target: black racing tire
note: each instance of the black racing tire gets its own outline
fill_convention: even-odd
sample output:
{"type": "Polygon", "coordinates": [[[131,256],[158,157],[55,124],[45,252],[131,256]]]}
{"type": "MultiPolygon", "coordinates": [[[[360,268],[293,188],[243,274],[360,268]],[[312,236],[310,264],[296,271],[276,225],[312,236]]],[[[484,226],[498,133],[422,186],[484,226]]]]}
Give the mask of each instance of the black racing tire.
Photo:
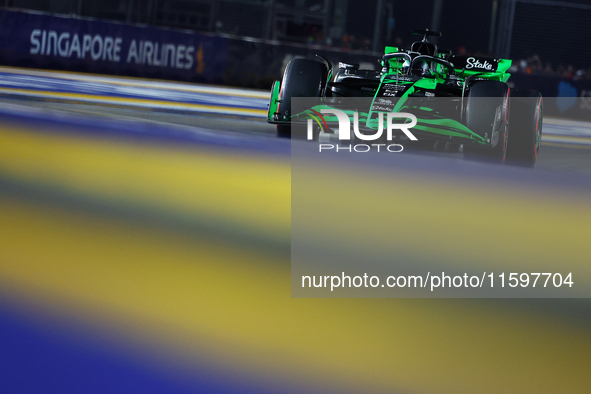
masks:
{"type": "MultiPolygon", "coordinates": [[[[315,60],[300,58],[296,58],[289,62],[284,72],[281,84],[279,99],[281,100],[278,106],[278,112],[283,119],[289,119],[291,115],[292,97],[321,97],[323,91],[325,87],[328,76],[328,68],[326,64],[315,60]]],[[[277,124],[277,137],[291,138],[291,126],[288,124],[277,124]]]]}
{"type": "Polygon", "coordinates": [[[527,167],[533,167],[537,161],[542,133],[543,115],[543,100],[542,96],[538,91],[526,89],[512,89],[510,102],[511,110],[511,116],[509,125],[510,133],[507,154],[507,163],[509,164],[527,167]]]}
{"type": "Polygon", "coordinates": [[[505,162],[508,143],[508,137],[509,89],[506,83],[495,81],[477,81],[471,87],[466,102],[465,123],[468,128],[481,136],[491,140],[491,146],[485,147],[468,144],[464,144],[463,149],[464,157],[468,159],[497,163],[501,164],[505,162]]]}

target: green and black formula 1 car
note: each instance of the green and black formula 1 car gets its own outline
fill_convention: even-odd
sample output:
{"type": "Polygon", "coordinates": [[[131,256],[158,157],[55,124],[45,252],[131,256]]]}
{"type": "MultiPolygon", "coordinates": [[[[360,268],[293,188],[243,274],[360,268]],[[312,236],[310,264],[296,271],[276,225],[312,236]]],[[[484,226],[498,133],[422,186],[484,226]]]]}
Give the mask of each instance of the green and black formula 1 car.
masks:
{"type": "MultiPolygon", "coordinates": [[[[338,70],[334,71],[331,63],[325,58],[312,59],[296,58],[287,65],[282,80],[273,83],[267,121],[277,125],[277,136],[289,137],[312,117],[320,113],[322,108],[343,108],[340,103],[353,98],[365,98],[366,108],[357,108],[361,133],[374,133],[383,127],[377,119],[383,120],[388,112],[413,113],[418,122],[411,130],[420,142],[449,143],[463,147],[464,156],[502,162],[511,162],[531,166],[535,165],[540,145],[543,115],[542,97],[538,91],[508,88],[510,60],[485,57],[452,55],[449,51],[439,51],[437,46],[428,40],[430,36],[440,36],[440,33],[427,30],[414,30],[413,34],[423,35],[422,40],[413,43],[409,50],[386,46],[384,55],[379,61],[382,67],[380,71],[360,69],[358,65],[339,63],[338,70]],[[318,98],[315,107],[292,109],[292,98],[311,97],[318,98]]],[[[403,141],[406,135],[393,137],[403,141]]]]}

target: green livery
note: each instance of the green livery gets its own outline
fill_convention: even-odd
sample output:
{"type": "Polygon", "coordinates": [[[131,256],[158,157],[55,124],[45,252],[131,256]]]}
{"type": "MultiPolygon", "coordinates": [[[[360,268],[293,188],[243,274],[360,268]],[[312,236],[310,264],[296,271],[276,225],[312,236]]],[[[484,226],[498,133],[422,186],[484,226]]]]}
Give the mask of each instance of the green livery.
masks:
{"type": "MultiPolygon", "coordinates": [[[[541,96],[536,91],[523,91],[508,88],[510,60],[478,56],[462,56],[439,50],[435,44],[429,41],[429,37],[442,35],[428,30],[417,30],[412,33],[422,35],[423,39],[416,42],[408,49],[387,46],[380,61],[381,70],[362,70],[358,65],[339,63],[338,69],[333,71],[332,64],[326,59],[320,57],[321,61],[309,59],[294,59],[286,68],[282,81],[276,81],[272,88],[267,121],[277,125],[277,132],[279,137],[290,137],[294,128],[311,118],[315,119],[316,127],[325,129],[316,117],[322,108],[339,108],[343,98],[366,98],[367,108],[357,108],[360,129],[372,135],[379,127],[379,113],[398,112],[411,113],[417,117],[417,124],[413,128],[421,141],[448,142],[463,147],[464,156],[487,158],[503,162],[514,157],[520,161],[533,165],[537,156],[541,134],[542,119],[541,96]],[[310,108],[291,109],[292,97],[317,97],[317,103],[310,108]],[[525,118],[513,121],[521,130],[513,130],[510,126],[510,104],[514,101],[520,101],[515,105],[523,110],[517,115],[525,118]],[[510,138],[510,132],[519,136],[510,138]]],[[[336,120],[326,116],[324,121],[328,122],[336,120]]],[[[403,135],[396,137],[404,139],[403,135]]]]}

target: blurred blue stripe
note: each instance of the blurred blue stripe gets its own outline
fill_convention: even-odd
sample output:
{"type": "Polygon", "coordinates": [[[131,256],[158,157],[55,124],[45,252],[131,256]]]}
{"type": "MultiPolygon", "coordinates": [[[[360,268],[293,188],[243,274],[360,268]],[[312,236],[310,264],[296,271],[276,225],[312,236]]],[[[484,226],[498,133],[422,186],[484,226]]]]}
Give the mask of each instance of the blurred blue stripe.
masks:
{"type": "Polygon", "coordinates": [[[192,104],[229,106],[234,107],[267,110],[268,99],[203,93],[150,87],[128,86],[121,84],[112,84],[99,82],[77,81],[67,79],[5,73],[0,72],[0,87],[12,89],[24,89],[34,91],[46,91],[60,93],[66,93],[100,95],[109,98],[115,97],[122,98],[153,100],[192,104]]]}
{"type": "Polygon", "coordinates": [[[54,111],[48,111],[9,105],[0,107],[0,120],[5,126],[7,122],[23,125],[36,131],[83,135],[113,138],[124,138],[128,140],[177,144],[184,146],[205,146],[236,150],[243,153],[256,152],[285,156],[291,154],[290,140],[272,138],[250,134],[246,134],[218,131],[197,127],[174,125],[165,125],[124,119],[95,117],[91,117],[54,111]]]}
{"type": "Polygon", "coordinates": [[[73,329],[65,327],[65,323],[24,315],[0,301],[0,392],[5,393],[165,393],[173,394],[198,393],[267,393],[274,392],[262,382],[257,382],[252,376],[248,383],[234,377],[231,371],[216,371],[209,367],[205,367],[183,371],[176,368],[174,374],[166,372],[173,368],[159,369],[157,365],[165,365],[166,360],[140,360],[138,355],[99,338],[95,332],[82,332],[79,328],[73,329]]]}

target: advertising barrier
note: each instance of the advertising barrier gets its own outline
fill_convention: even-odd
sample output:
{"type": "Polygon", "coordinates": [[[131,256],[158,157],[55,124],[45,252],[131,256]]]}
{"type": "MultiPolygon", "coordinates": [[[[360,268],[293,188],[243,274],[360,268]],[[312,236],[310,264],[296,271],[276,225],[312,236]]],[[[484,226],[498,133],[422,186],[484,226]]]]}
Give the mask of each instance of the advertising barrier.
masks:
{"type": "MultiPolygon", "coordinates": [[[[361,64],[362,68],[377,69],[379,55],[371,52],[341,50],[314,45],[296,44],[288,45],[279,42],[248,38],[224,37],[194,32],[44,14],[18,11],[0,10],[0,65],[73,71],[197,82],[261,89],[270,89],[273,81],[280,79],[284,68],[291,59],[299,57],[325,56],[336,68],[339,62],[361,64]]],[[[552,76],[514,73],[509,81],[510,85],[518,88],[539,90],[545,98],[544,113],[548,116],[587,120],[591,118],[591,81],[564,79],[552,76]]]]}
{"type": "Polygon", "coordinates": [[[226,57],[226,39],[192,32],[129,25],[117,23],[16,11],[0,10],[0,64],[15,66],[122,75],[152,78],[171,79],[215,83],[219,83],[225,68],[226,57]]]}
{"type": "Polygon", "coordinates": [[[0,65],[85,72],[201,82],[253,88],[269,89],[273,81],[279,78],[287,62],[295,57],[310,57],[319,54],[327,57],[334,62],[342,61],[351,63],[368,62],[377,67],[375,55],[339,51],[317,46],[293,45],[254,39],[221,37],[196,32],[152,27],[19,11],[0,10],[0,65]]]}

